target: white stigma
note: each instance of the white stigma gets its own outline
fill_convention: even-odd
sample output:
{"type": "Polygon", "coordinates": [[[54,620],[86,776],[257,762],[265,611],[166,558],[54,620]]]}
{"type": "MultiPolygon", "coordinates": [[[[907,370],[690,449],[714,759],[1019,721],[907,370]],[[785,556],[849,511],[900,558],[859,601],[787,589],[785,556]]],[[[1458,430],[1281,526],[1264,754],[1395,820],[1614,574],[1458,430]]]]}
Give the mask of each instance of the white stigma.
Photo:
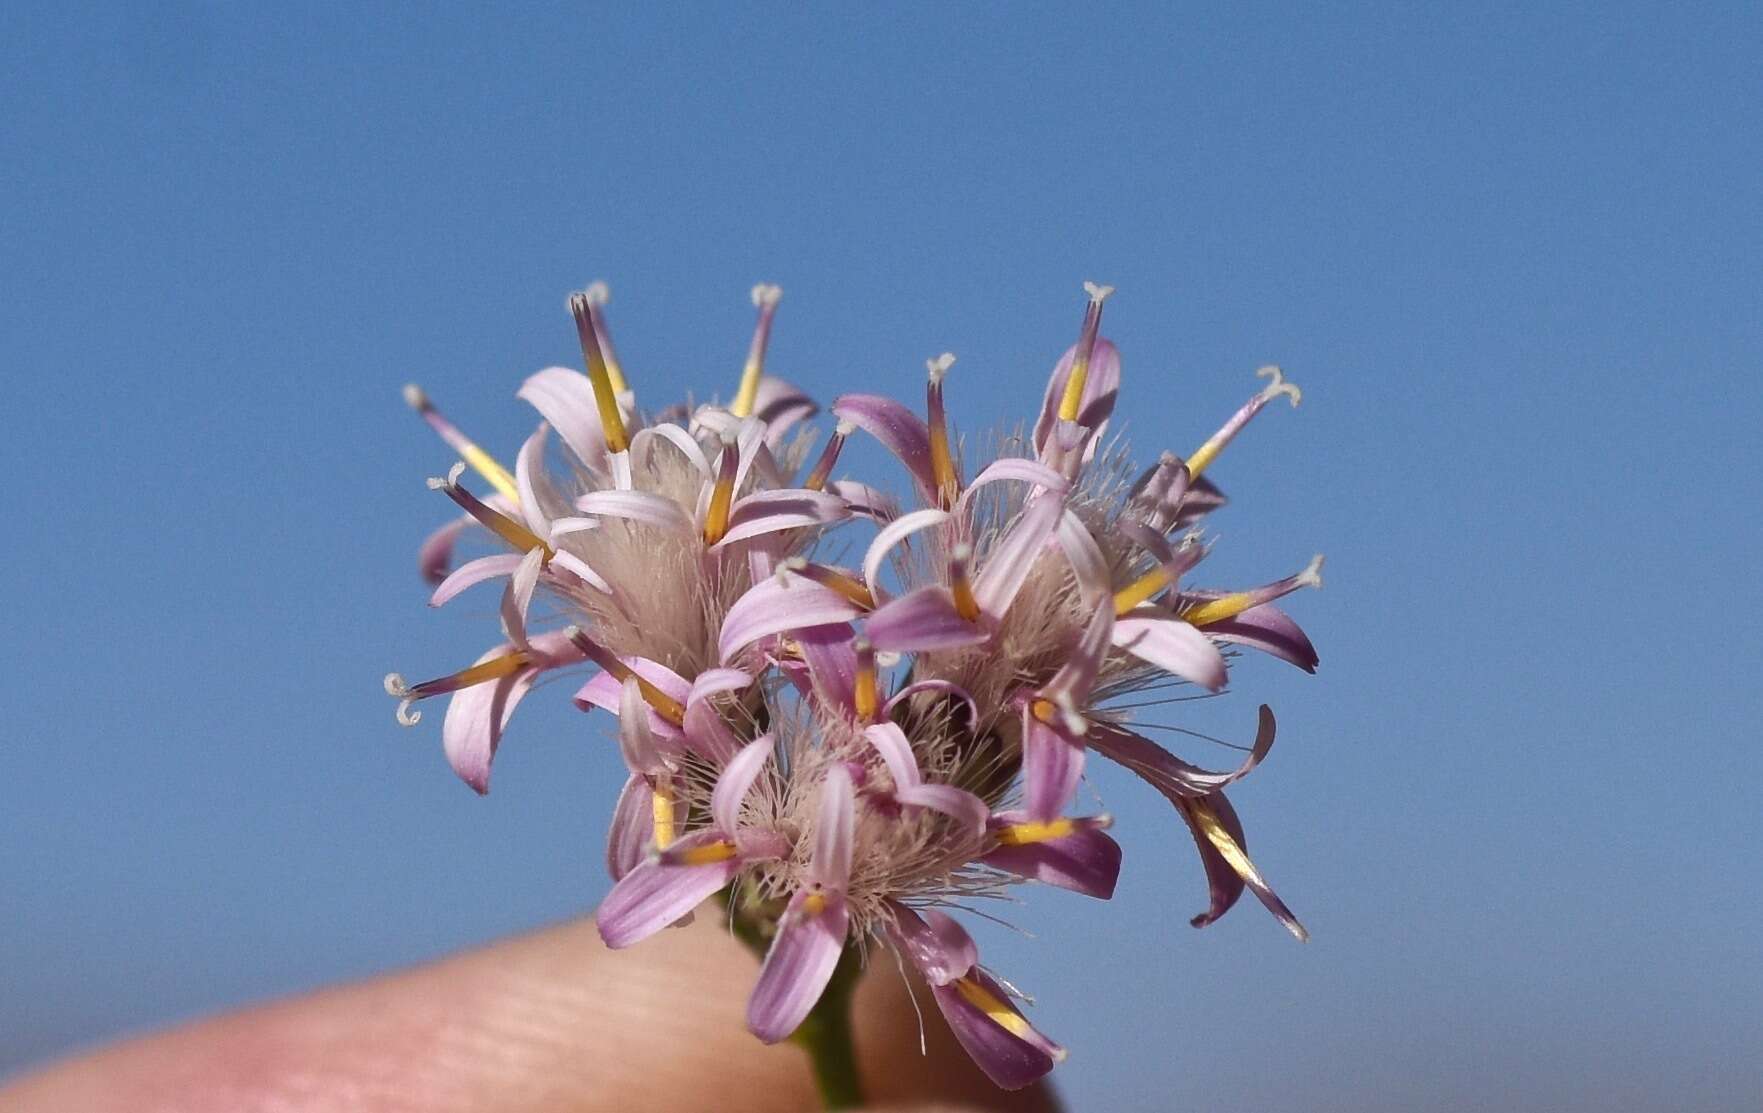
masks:
{"type": "Polygon", "coordinates": [[[761,283],[754,286],[751,291],[751,298],[754,306],[760,308],[775,307],[781,298],[782,290],[780,286],[761,283]]]}
{"type": "Polygon", "coordinates": [[[1324,554],[1316,554],[1307,566],[1296,578],[1299,585],[1319,588],[1323,585],[1320,570],[1324,562],[1324,554]]]}
{"type": "Polygon", "coordinates": [[[940,383],[957,359],[952,353],[945,352],[935,358],[927,360],[926,364],[930,379],[934,383],[940,383]]]}
{"type": "Polygon", "coordinates": [[[463,461],[455,463],[445,478],[431,477],[426,480],[427,485],[431,490],[450,491],[457,488],[459,479],[466,469],[466,465],[463,461]]]}
{"type": "Polygon", "coordinates": [[[1094,303],[1100,303],[1104,301],[1115,292],[1115,287],[1107,285],[1101,285],[1085,280],[1083,287],[1086,293],[1094,303]]]}
{"type": "Polygon", "coordinates": [[[394,672],[386,675],[383,682],[386,693],[391,696],[403,698],[409,694],[409,686],[401,674],[394,672]]]}
{"type": "Polygon", "coordinates": [[[583,296],[591,306],[602,306],[608,303],[610,299],[610,292],[607,283],[601,280],[596,280],[587,286],[583,292],[583,296]]]}
{"type": "Polygon", "coordinates": [[[780,586],[786,588],[790,586],[789,574],[801,575],[809,563],[803,556],[793,556],[781,561],[774,575],[780,586]]]}
{"type": "Polygon", "coordinates": [[[429,400],[424,390],[415,383],[405,384],[402,392],[405,402],[414,410],[420,411],[429,407],[429,400]]]}
{"type": "Polygon", "coordinates": [[[1268,401],[1282,394],[1288,396],[1292,405],[1295,409],[1301,401],[1302,391],[1297,385],[1286,381],[1281,368],[1276,365],[1266,365],[1256,371],[1257,376],[1271,380],[1261,393],[1262,398],[1268,401]]]}
{"type": "Polygon", "coordinates": [[[404,727],[412,727],[418,724],[422,718],[422,712],[414,709],[412,705],[414,701],[410,699],[405,699],[400,702],[396,714],[397,721],[404,727]]]}
{"type": "Polygon", "coordinates": [[[856,432],[857,427],[853,422],[846,420],[840,420],[835,427],[835,434],[842,438],[848,438],[856,432]]]}

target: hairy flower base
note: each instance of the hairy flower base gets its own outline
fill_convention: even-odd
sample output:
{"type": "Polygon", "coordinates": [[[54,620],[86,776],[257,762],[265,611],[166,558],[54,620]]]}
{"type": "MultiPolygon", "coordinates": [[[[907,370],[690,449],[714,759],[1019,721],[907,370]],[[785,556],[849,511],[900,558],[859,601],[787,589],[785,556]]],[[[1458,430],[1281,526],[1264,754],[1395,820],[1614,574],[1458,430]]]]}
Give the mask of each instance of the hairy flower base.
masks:
{"type": "Polygon", "coordinates": [[[1195,926],[1215,921],[1249,889],[1301,940],[1306,933],[1248,856],[1242,826],[1223,791],[1268,756],[1276,724],[1265,706],[1241,766],[1216,772],[1186,762],[1135,730],[1139,713],[1223,690],[1232,648],[1249,646],[1314,672],[1315,649],[1275,601],[1320,581],[1320,556],[1297,573],[1250,589],[1219,590],[1188,585],[1212,545],[1199,523],[1226,500],[1203,473],[1273,398],[1301,399],[1276,367],[1259,371],[1269,382],[1186,460],[1167,452],[1135,479],[1105,435],[1121,384],[1120,352],[1099,330],[1110,287],[1090,285],[1078,340],[1053,367],[1031,436],[970,471],[944,403],[954,356],[929,360],[924,415],[885,396],[848,393],[831,406],[839,424],[811,464],[813,400],[764,370],[780,290],[755,287],[756,330],[731,403],[642,411],[606,330],[603,284],[569,299],[587,373],[548,367],[517,391],[543,418],[508,470],[452,423],[418,387],[405,397],[464,462],[431,484],[464,512],[424,542],[418,558],[437,607],[481,582],[503,580],[500,642],[471,665],[420,684],[387,677],[403,723],[416,723],[418,701],[449,694],[443,749],[458,774],[480,793],[515,707],[545,673],[585,663],[594,669],[574,697],[578,708],[611,712],[628,776],[618,796],[605,859],[615,883],[597,918],[609,946],[633,946],[720,893],[732,929],[765,954],[746,1022],[767,1043],[797,1035],[822,1068],[834,1062],[846,976],[880,944],[915,964],[960,1043],[1001,1087],[1026,1086],[1066,1055],[1027,1021],[1010,984],[981,967],[973,940],[949,914],[1031,880],[1108,900],[1123,862],[1110,817],[1069,814],[1091,750],[1131,770],[1167,798],[1194,838],[1211,895],[1195,926]],[[877,438],[904,466],[920,505],[910,509],[871,485],[834,478],[843,445],[857,431],[877,438]],[[869,529],[859,566],[839,567],[820,556],[824,536],[844,527],[869,529]],[[498,551],[455,565],[456,546],[474,534],[498,551]],[[529,626],[542,596],[563,626],[541,632],[529,626]],[[492,490],[481,498],[461,482],[468,467],[492,490]]]}

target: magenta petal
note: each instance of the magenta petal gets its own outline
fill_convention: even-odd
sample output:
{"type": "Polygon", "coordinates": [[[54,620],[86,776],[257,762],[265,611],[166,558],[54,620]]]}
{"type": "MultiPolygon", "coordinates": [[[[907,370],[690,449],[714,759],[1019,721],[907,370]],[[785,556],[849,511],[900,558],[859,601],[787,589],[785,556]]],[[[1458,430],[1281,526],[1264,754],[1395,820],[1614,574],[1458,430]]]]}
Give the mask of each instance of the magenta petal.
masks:
{"type": "Polygon", "coordinates": [[[843,895],[824,893],[825,908],[817,915],[808,915],[805,907],[809,892],[796,893],[784,915],[778,932],[772,943],[748,1005],[747,1022],[749,1029],[765,1043],[775,1043],[791,1035],[820,998],[837,965],[849,926],[849,912],[843,895]]]}
{"type": "Polygon", "coordinates": [[[820,584],[789,572],[757,582],[733,604],[725,617],[719,636],[719,652],[723,662],[727,662],[743,649],[762,638],[796,629],[846,622],[862,613],[857,605],[839,593],[820,584]]]}
{"type": "MultiPolygon", "coordinates": [[[[1216,920],[1236,902],[1246,885],[1272,914],[1300,941],[1307,941],[1309,933],[1251,864],[1245,874],[1234,868],[1205,835],[1195,814],[1197,800],[1177,798],[1176,802],[1196,841],[1211,890],[1211,904],[1207,912],[1193,918],[1192,926],[1201,927],[1216,920]]],[[[1213,793],[1202,800],[1246,857],[1247,845],[1244,830],[1233,808],[1222,793],[1213,793]]]]}
{"type": "Polygon", "coordinates": [[[976,945],[963,927],[945,913],[935,909],[926,910],[921,917],[914,909],[890,900],[887,905],[894,918],[890,927],[895,946],[905,953],[932,986],[943,986],[968,973],[978,962],[976,945]]]}
{"type": "Polygon", "coordinates": [[[990,554],[974,581],[974,593],[980,607],[986,614],[995,618],[1003,615],[1052,538],[1063,509],[1062,498],[1050,493],[1043,493],[1027,506],[990,554]]]}
{"type": "Polygon", "coordinates": [[[1075,793],[1083,771],[1084,749],[1081,740],[1068,738],[1054,727],[1039,720],[1025,707],[1023,715],[1022,767],[1024,807],[1029,817],[1037,821],[1049,821],[1059,817],[1075,793]]]}
{"type": "Polygon", "coordinates": [[[596,913],[597,926],[607,946],[616,949],[631,945],[678,921],[730,881],[739,869],[738,859],[711,864],[688,866],[664,865],[655,861],[643,861],[617,882],[596,913]]]}
{"type": "MultiPolygon", "coordinates": [[[[1000,846],[980,859],[986,865],[1026,878],[1104,900],[1110,899],[1117,883],[1122,857],[1121,847],[1098,826],[1080,824],[1073,833],[1050,840],[1023,845],[1000,846]]],[[[1010,817],[998,816],[999,821],[1010,817]]]]}
{"type": "Polygon", "coordinates": [[[646,779],[634,773],[627,781],[618,798],[608,835],[606,857],[609,874],[616,883],[641,863],[646,848],[653,835],[652,791],[646,779]]]}
{"type": "Polygon", "coordinates": [[[468,562],[447,575],[437,587],[429,601],[429,605],[435,607],[442,606],[467,588],[489,579],[512,575],[521,565],[524,558],[523,554],[508,553],[481,557],[468,562]]]}
{"type": "Polygon", "coordinates": [[[1203,632],[1188,623],[1149,607],[1139,608],[1115,620],[1112,639],[1114,645],[1170,673],[1215,691],[1223,687],[1228,679],[1225,662],[1218,649],[1203,632]]]}
{"type": "Polygon", "coordinates": [[[517,396],[533,405],[560,436],[580,461],[591,469],[603,470],[606,464],[606,446],[590,382],[585,375],[562,367],[550,367],[529,376],[517,392],[517,396]]]}
{"type": "Polygon", "coordinates": [[[1315,673],[1319,660],[1316,649],[1295,621],[1273,604],[1267,603],[1249,609],[1231,618],[1209,623],[1205,629],[1207,635],[1220,641],[1247,646],[1273,655],[1311,673],[1315,673]]]}
{"type": "Polygon", "coordinates": [[[951,817],[971,834],[976,836],[984,831],[990,812],[986,804],[976,795],[951,785],[943,784],[921,784],[896,790],[895,799],[899,804],[909,807],[923,807],[951,817]]]}
{"type": "Polygon", "coordinates": [[[1048,1073],[1063,1054],[1063,1050],[1030,1027],[1031,1039],[1017,1036],[990,1017],[986,1011],[962,993],[962,982],[973,984],[1020,1016],[1001,985],[976,968],[963,978],[945,985],[932,987],[932,993],[953,1033],[974,1061],[996,1085],[1007,1090],[1021,1089],[1048,1073]]]}
{"type": "Polygon", "coordinates": [[[936,483],[932,468],[928,429],[924,421],[902,404],[881,396],[852,393],[837,399],[832,408],[835,415],[855,425],[879,440],[903,462],[912,474],[927,503],[935,501],[936,483]]]}
{"type": "Polygon", "coordinates": [[[865,623],[865,632],[876,650],[914,652],[957,647],[985,642],[990,632],[979,623],[970,622],[960,616],[948,589],[937,585],[927,585],[892,600],[871,614],[865,623]]]}
{"type": "Polygon", "coordinates": [[[1178,515],[1170,528],[1179,528],[1190,525],[1227,503],[1228,499],[1207,477],[1202,476],[1190,482],[1183,496],[1178,515]]]}
{"type": "Polygon", "coordinates": [[[1117,725],[1100,720],[1092,721],[1085,741],[1098,752],[1131,770],[1169,796],[1204,796],[1248,775],[1266,756],[1275,739],[1276,725],[1272,711],[1264,704],[1259,708],[1257,734],[1248,757],[1237,769],[1227,772],[1214,772],[1200,768],[1178,758],[1153,741],[1117,725]]]}

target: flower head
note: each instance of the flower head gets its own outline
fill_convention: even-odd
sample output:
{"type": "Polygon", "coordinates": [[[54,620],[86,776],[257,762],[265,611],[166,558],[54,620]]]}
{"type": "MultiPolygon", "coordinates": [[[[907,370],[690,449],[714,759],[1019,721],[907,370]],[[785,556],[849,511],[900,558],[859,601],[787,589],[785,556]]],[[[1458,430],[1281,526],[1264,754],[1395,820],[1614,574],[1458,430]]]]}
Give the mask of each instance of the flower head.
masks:
{"type": "Polygon", "coordinates": [[[731,402],[645,414],[609,342],[601,284],[569,299],[587,370],[543,369],[519,389],[544,419],[506,470],[411,387],[409,401],[464,461],[434,485],[464,512],[424,544],[419,558],[437,606],[482,580],[504,580],[500,643],[471,666],[419,685],[388,677],[406,723],[416,701],[451,694],[442,741],[455,770],[479,792],[514,708],[543,672],[586,663],[595,669],[575,696],[578,707],[612,712],[626,770],[606,854],[615,884],[598,915],[608,945],[632,946],[720,893],[733,922],[766,951],[747,1022],[761,1040],[783,1040],[811,1013],[845,955],[885,945],[913,962],[963,1045],[1000,1086],[1024,1086],[1066,1054],[1028,1022],[1009,983],[981,967],[973,941],[949,913],[1031,879],[1107,900],[1123,862],[1110,817],[1070,812],[1091,751],[1131,770],[1169,800],[1196,843],[1211,895],[1195,926],[1217,920],[1248,888],[1300,939],[1303,929],[1247,855],[1243,828],[1222,790],[1260,765],[1274,741],[1274,717],[1264,705],[1238,768],[1212,772],[1178,757],[1144,735],[1132,716],[1173,688],[1221,691],[1234,649],[1252,647],[1314,672],[1315,649],[1275,601],[1320,581],[1320,558],[1267,585],[1227,591],[1189,583],[1212,546],[1200,523],[1225,500],[1205,473],[1271,399],[1301,397],[1276,367],[1258,373],[1270,381],[1187,459],[1166,452],[1134,480],[1119,444],[1103,440],[1122,384],[1120,352],[1100,331],[1108,288],[1091,284],[1077,342],[1054,364],[1031,436],[970,467],[944,409],[954,356],[929,360],[924,415],[881,395],[846,394],[831,405],[838,424],[818,455],[800,428],[817,406],[764,368],[780,291],[755,287],[756,329],[731,402]],[[834,478],[842,445],[859,431],[875,437],[904,464],[920,505],[907,509],[868,485],[834,478]],[[874,528],[857,567],[829,563],[819,545],[829,530],[855,521],[874,528]],[[478,530],[501,551],[453,567],[457,541],[478,530]],[[549,598],[568,625],[542,633],[528,627],[537,597],[549,598]],[[461,481],[468,465],[491,488],[480,498],[461,481]],[[560,466],[546,464],[552,431],[567,452],[560,466]]]}

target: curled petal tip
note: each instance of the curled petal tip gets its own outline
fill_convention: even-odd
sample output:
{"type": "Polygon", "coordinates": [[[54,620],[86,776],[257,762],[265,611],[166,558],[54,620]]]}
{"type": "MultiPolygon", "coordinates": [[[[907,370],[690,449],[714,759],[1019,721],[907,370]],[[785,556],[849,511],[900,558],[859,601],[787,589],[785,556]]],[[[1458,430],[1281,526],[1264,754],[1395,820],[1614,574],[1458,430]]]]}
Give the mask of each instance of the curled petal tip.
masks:
{"type": "Polygon", "coordinates": [[[1276,365],[1266,365],[1256,370],[1256,375],[1270,380],[1262,392],[1264,398],[1270,401],[1277,396],[1283,394],[1289,398],[1291,405],[1295,408],[1301,403],[1302,391],[1296,384],[1285,380],[1282,369],[1276,365]]]}

